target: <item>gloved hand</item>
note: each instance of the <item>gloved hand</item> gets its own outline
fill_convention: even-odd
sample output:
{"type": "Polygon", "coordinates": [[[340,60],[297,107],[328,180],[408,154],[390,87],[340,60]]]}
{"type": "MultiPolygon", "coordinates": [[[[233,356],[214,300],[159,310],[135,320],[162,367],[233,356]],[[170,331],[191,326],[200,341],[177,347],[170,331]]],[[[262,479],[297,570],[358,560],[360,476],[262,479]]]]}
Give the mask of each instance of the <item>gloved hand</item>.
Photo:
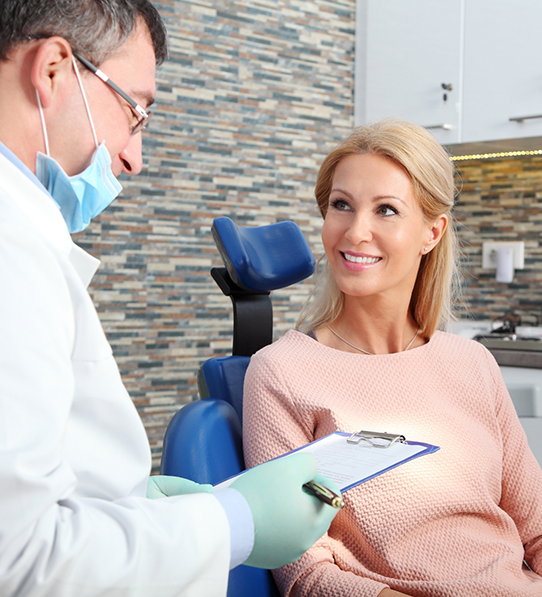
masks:
{"type": "Polygon", "coordinates": [[[213,486],[208,484],[199,484],[184,478],[172,476],[157,475],[149,477],[147,487],[147,498],[154,499],[178,495],[213,491],[213,486]]]}
{"type": "Polygon", "coordinates": [[[332,481],[316,473],[317,467],[314,457],[308,454],[293,454],[286,457],[273,460],[250,469],[232,483],[230,487],[240,492],[248,502],[254,519],[255,537],[253,550],[244,564],[253,567],[273,569],[295,561],[327,531],[338,510],[322,502],[302,489],[302,484],[315,478],[340,496],[340,492],[332,481]]]}

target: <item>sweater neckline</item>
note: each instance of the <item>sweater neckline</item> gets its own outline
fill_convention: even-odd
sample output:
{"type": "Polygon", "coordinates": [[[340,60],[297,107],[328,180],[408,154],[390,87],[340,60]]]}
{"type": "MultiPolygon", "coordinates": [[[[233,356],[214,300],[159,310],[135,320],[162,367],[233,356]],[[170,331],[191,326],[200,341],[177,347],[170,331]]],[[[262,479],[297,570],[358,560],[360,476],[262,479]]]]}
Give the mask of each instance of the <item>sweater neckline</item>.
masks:
{"type": "Polygon", "coordinates": [[[399,358],[402,354],[406,359],[408,355],[415,355],[424,350],[435,342],[435,338],[442,334],[438,329],[429,340],[423,345],[404,351],[394,353],[382,354],[368,355],[361,353],[355,353],[334,348],[325,345],[318,341],[313,331],[311,335],[293,329],[288,331],[286,335],[294,334],[316,343],[319,348],[324,351],[331,351],[334,353],[339,353],[342,355],[348,355],[354,357],[369,359],[379,359],[392,357],[399,358]]]}

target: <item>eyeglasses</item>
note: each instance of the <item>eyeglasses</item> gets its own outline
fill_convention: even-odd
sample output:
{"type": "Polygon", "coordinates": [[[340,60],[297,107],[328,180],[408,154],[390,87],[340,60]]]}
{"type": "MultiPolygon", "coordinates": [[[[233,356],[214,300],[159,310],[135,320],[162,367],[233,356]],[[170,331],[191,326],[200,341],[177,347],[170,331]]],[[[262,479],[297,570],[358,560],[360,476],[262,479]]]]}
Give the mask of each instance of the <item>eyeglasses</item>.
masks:
{"type": "Polygon", "coordinates": [[[114,82],[110,80],[108,76],[86,59],[76,52],[73,52],[74,56],[88,69],[124,99],[129,105],[136,122],[131,125],[130,135],[132,136],[142,131],[146,126],[152,114],[152,111],[147,111],[142,107],[122,90],[114,82]]]}
{"type": "MultiPolygon", "coordinates": [[[[112,81],[110,80],[108,76],[86,59],[74,51],[73,55],[87,68],[124,99],[129,105],[136,122],[131,126],[130,135],[134,135],[140,132],[146,127],[148,122],[152,115],[152,111],[147,111],[143,108],[134,100],[112,81]]],[[[52,36],[52,34],[35,34],[23,36],[23,39],[28,40],[46,39],[52,36]]]]}

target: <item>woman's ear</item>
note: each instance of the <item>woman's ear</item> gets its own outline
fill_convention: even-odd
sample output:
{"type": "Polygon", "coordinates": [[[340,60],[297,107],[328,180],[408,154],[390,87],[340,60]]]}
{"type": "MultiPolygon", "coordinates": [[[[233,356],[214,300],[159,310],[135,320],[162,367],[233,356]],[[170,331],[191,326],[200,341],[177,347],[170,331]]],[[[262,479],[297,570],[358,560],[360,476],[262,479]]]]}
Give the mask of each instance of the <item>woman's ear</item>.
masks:
{"type": "Polygon", "coordinates": [[[54,36],[44,40],[37,49],[31,67],[30,75],[32,84],[39,94],[43,108],[49,107],[55,96],[62,90],[62,83],[70,77],[73,69],[72,62],[72,53],[70,45],[64,38],[58,36],[54,36]]]}
{"type": "Polygon", "coordinates": [[[422,248],[422,254],[426,254],[430,252],[438,243],[441,239],[447,227],[448,223],[448,218],[446,214],[441,214],[437,219],[430,227],[428,237],[422,248]]]}

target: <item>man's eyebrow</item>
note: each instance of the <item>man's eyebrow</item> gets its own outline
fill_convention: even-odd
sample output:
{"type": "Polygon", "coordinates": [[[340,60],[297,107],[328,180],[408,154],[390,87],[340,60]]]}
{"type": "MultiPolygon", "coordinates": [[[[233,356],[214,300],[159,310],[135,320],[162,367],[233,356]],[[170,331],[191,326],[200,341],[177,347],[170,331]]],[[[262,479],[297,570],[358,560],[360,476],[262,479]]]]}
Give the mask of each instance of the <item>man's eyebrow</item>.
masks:
{"type": "Polygon", "coordinates": [[[154,104],[155,100],[154,96],[146,91],[132,91],[131,96],[135,99],[137,98],[138,102],[143,108],[147,110],[150,106],[154,104]]]}
{"type": "Polygon", "coordinates": [[[145,97],[146,104],[145,108],[147,109],[155,103],[155,97],[149,94],[146,94],[145,97]]]}

